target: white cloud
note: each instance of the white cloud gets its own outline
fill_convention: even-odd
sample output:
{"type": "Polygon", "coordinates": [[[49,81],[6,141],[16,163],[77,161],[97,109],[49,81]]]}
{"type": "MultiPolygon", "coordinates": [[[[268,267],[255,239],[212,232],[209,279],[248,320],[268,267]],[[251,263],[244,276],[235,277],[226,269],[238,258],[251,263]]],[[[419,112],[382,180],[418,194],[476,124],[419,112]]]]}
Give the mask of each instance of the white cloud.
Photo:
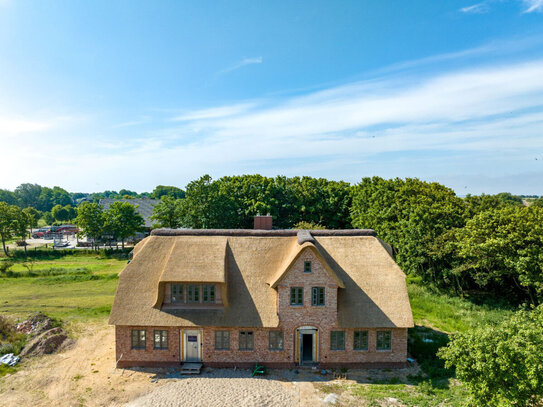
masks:
{"type": "Polygon", "coordinates": [[[488,12],[490,9],[488,5],[488,2],[484,2],[480,3],[474,4],[473,5],[461,8],[460,11],[464,13],[473,14],[482,14],[488,12]]]}
{"type": "Polygon", "coordinates": [[[540,12],[543,11],[543,0],[522,0],[526,8],[524,11],[526,13],[536,12],[540,12]]]}
{"type": "Polygon", "coordinates": [[[235,64],[229,67],[218,72],[218,74],[222,74],[230,72],[238,69],[245,66],[255,64],[261,64],[263,63],[263,59],[262,55],[257,57],[247,57],[242,59],[242,60],[235,64]]]}
{"type": "Polygon", "coordinates": [[[174,121],[190,121],[206,119],[212,119],[231,116],[244,112],[252,108],[256,104],[252,103],[242,103],[228,106],[217,107],[192,111],[183,114],[175,117],[170,120],[174,121]]]}

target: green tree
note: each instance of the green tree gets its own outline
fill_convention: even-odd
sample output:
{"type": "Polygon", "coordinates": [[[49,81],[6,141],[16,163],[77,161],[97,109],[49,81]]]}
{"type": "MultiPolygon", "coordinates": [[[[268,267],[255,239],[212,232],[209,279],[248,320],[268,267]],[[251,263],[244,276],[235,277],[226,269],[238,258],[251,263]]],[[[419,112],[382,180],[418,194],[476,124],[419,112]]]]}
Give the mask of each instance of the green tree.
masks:
{"type": "Polygon", "coordinates": [[[42,187],[37,184],[24,183],[15,188],[15,194],[21,203],[22,207],[36,206],[41,193],[42,187]]]}
{"type": "Polygon", "coordinates": [[[532,311],[519,311],[514,316],[497,326],[490,326],[471,332],[454,335],[449,344],[438,352],[438,356],[444,359],[446,367],[455,367],[457,376],[467,387],[471,395],[471,405],[476,406],[502,407],[541,406],[543,401],[543,331],[543,305],[532,311]]]}
{"type": "Polygon", "coordinates": [[[521,197],[516,195],[512,195],[511,193],[505,192],[501,192],[503,193],[496,194],[495,197],[496,197],[502,201],[503,203],[511,205],[523,205],[523,202],[521,197]]]}
{"type": "Polygon", "coordinates": [[[21,204],[17,196],[14,192],[4,189],[0,189],[0,202],[5,202],[9,205],[13,205],[20,206],[21,204]]]}
{"type": "Polygon", "coordinates": [[[126,238],[133,236],[138,232],[142,231],[144,227],[144,220],[133,205],[127,202],[114,202],[104,213],[104,217],[105,221],[104,226],[104,231],[109,234],[118,239],[121,239],[123,250],[124,248],[124,242],[126,238]]]}
{"type": "MultiPolygon", "coordinates": [[[[26,248],[26,239],[29,227],[31,226],[32,222],[31,216],[23,210],[17,208],[14,214],[15,216],[14,228],[14,232],[15,236],[20,237],[21,241],[23,241],[24,249],[26,254],[27,249],[26,248]]],[[[29,208],[24,208],[27,209],[29,208]]]]}
{"type": "Polygon", "coordinates": [[[52,208],[51,213],[55,220],[61,222],[67,221],[69,218],[69,211],[64,207],[60,205],[56,205],[52,208]]]}
{"type": "Polygon", "coordinates": [[[160,201],[153,209],[153,214],[150,220],[157,221],[157,227],[171,228],[174,229],[181,227],[183,214],[182,209],[182,199],[176,199],[169,195],[163,195],[160,201]]]}
{"type": "Polygon", "coordinates": [[[514,290],[535,305],[539,304],[543,298],[543,208],[531,206],[532,207],[512,206],[508,205],[500,209],[495,209],[480,213],[466,223],[465,227],[456,231],[457,251],[461,261],[456,267],[456,272],[466,278],[472,279],[478,287],[501,292],[514,290]]]}
{"type": "Polygon", "coordinates": [[[164,196],[169,196],[175,199],[181,199],[185,198],[185,192],[181,189],[173,186],[169,186],[157,185],[150,196],[155,199],[160,199],[164,196]]]}
{"type": "Polygon", "coordinates": [[[30,231],[32,233],[32,228],[36,228],[38,225],[38,221],[41,215],[39,211],[32,207],[28,207],[23,209],[23,212],[27,215],[29,222],[28,226],[31,230],[30,231]]]}
{"type": "Polygon", "coordinates": [[[49,225],[50,225],[54,223],[55,219],[51,213],[52,212],[44,212],[43,214],[43,218],[46,224],[49,225]]]}
{"type": "Polygon", "coordinates": [[[102,206],[97,203],[83,202],[77,209],[77,215],[75,219],[76,224],[80,230],[79,235],[84,236],[93,240],[93,246],[95,246],[97,241],[99,240],[103,232],[105,219],[102,206]]]}
{"type": "Polygon", "coordinates": [[[4,202],[0,202],[0,237],[2,241],[3,251],[7,257],[8,253],[6,246],[6,241],[10,239],[15,235],[17,231],[19,214],[21,212],[20,208],[14,205],[9,205],[4,202]]]}
{"type": "Polygon", "coordinates": [[[442,279],[441,271],[445,257],[434,255],[434,246],[437,239],[448,230],[463,226],[465,209],[462,199],[458,198],[452,190],[437,183],[430,183],[414,179],[400,179],[386,180],[378,177],[364,179],[352,189],[353,197],[351,211],[352,223],[355,228],[370,228],[375,230],[379,236],[393,246],[398,263],[407,273],[419,275],[426,281],[437,283],[442,279]]]}

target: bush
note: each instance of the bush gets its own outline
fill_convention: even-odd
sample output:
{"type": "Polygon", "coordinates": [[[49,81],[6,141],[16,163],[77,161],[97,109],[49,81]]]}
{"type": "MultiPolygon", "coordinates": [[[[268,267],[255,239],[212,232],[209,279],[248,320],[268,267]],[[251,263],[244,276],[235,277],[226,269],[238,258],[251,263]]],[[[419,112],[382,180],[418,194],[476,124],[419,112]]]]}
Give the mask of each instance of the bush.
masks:
{"type": "Polygon", "coordinates": [[[4,273],[8,272],[10,268],[14,265],[14,263],[10,261],[0,261],[0,273],[4,273]]]}
{"type": "Polygon", "coordinates": [[[470,393],[472,405],[494,407],[511,406],[541,406],[543,402],[543,336],[543,304],[532,311],[519,311],[509,319],[496,326],[481,328],[476,331],[455,335],[450,343],[438,352],[438,356],[444,359],[446,367],[456,367],[457,378],[464,382],[470,393]]]}

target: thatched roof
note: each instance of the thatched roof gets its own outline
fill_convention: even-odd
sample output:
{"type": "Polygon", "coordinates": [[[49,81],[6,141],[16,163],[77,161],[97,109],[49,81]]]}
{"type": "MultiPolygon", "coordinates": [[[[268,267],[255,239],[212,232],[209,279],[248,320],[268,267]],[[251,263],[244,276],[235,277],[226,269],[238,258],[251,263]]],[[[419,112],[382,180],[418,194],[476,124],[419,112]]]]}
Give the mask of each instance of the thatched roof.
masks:
{"type": "Polygon", "coordinates": [[[256,327],[276,327],[279,323],[276,307],[277,292],[272,286],[278,282],[295,257],[306,247],[312,247],[338,282],[338,298],[338,324],[342,327],[392,328],[413,326],[413,322],[404,275],[391,256],[387,245],[375,236],[375,232],[364,230],[333,231],[323,230],[311,231],[309,241],[307,234],[292,230],[271,231],[239,230],[156,230],[136,246],[133,259],[121,273],[109,323],[117,325],[256,327]],[[224,280],[227,287],[228,303],[222,310],[174,310],[162,311],[157,303],[158,287],[168,281],[195,281],[201,278],[202,282],[224,280]]]}

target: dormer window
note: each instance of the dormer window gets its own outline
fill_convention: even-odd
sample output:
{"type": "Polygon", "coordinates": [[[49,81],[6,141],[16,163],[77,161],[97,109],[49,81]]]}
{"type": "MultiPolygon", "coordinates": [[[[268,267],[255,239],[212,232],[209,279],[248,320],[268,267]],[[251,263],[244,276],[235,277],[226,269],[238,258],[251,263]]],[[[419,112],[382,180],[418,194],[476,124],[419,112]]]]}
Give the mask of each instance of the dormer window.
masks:
{"type": "Polygon", "coordinates": [[[202,299],[204,303],[214,303],[215,301],[215,285],[204,284],[202,287],[202,299]]]}
{"type": "Polygon", "coordinates": [[[187,302],[192,303],[198,303],[200,298],[199,294],[200,290],[200,285],[196,285],[192,284],[193,285],[187,285],[187,302]]]}
{"type": "Polygon", "coordinates": [[[310,273],[312,272],[312,268],[311,261],[305,261],[304,264],[304,272],[306,273],[310,273]]]}
{"type": "Polygon", "coordinates": [[[171,302],[174,303],[182,303],[184,302],[183,295],[184,294],[183,289],[184,289],[183,284],[171,284],[171,302]]]}

